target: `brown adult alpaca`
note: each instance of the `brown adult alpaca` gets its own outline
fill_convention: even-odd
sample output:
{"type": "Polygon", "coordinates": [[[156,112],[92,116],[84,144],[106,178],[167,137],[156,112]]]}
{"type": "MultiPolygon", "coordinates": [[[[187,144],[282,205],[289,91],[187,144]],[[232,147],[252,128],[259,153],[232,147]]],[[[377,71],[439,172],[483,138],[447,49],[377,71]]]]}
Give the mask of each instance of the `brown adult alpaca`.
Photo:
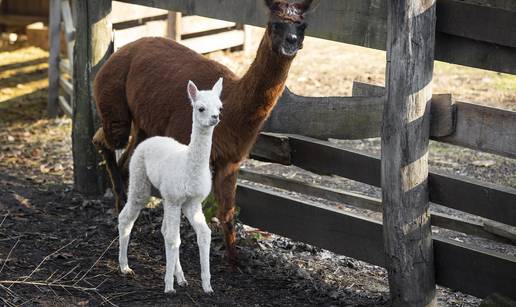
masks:
{"type": "Polygon", "coordinates": [[[221,121],[214,131],[211,161],[214,172],[213,182],[214,194],[219,205],[218,216],[224,230],[228,259],[233,266],[236,262],[235,236],[234,223],[236,180],[240,163],[246,158],[263,124],[282,93],[292,60],[302,46],[306,24],[305,16],[312,6],[314,0],[305,0],[299,3],[290,3],[285,0],[264,0],[271,13],[268,24],[254,61],[245,75],[240,79],[223,65],[208,59],[177,43],[165,38],[144,38],[127,45],[112,55],[99,72],[95,80],[94,94],[103,127],[97,131],[93,141],[104,156],[115,192],[117,209],[126,201],[123,173],[133,149],[145,138],[158,135],[172,137],[187,145],[191,132],[192,110],[187,98],[185,87],[190,79],[202,89],[207,89],[220,77],[224,77],[224,87],[222,95],[223,107],[221,121]],[[127,148],[117,165],[114,150],[126,147],[127,148]],[[131,141],[127,146],[130,133],[131,141]]]}

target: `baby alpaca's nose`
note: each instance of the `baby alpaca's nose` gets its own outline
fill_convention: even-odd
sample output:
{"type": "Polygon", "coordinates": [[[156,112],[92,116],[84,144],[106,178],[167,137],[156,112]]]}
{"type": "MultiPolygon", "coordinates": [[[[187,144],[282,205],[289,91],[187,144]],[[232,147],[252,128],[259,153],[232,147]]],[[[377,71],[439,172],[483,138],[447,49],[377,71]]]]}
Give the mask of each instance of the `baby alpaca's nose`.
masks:
{"type": "Polygon", "coordinates": [[[218,119],[219,117],[219,115],[212,115],[211,118],[214,119],[218,119]]]}

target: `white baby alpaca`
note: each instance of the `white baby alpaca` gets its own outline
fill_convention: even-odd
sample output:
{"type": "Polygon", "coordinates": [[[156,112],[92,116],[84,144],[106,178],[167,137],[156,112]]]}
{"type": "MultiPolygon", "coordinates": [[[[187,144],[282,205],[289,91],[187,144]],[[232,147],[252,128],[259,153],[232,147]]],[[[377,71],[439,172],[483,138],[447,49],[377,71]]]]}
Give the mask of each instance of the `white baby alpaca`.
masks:
{"type": "Polygon", "coordinates": [[[202,285],[204,292],[212,294],[209,258],[211,235],[211,231],[206,223],[201,204],[210,192],[212,183],[209,162],[214,127],[218,124],[220,112],[222,108],[220,97],[222,90],[222,79],[221,77],[210,91],[199,91],[193,82],[189,81],[187,91],[193,107],[193,123],[190,144],[186,146],[169,137],[153,137],[146,140],[137,147],[130,161],[130,172],[128,198],[127,203],[119,215],[119,265],[123,274],[134,274],[128,265],[127,254],[128,243],[131,230],[141,210],[145,206],[149,199],[151,191],[151,184],[158,188],[163,198],[164,216],[161,230],[164,237],[166,256],[165,293],[174,292],[174,275],[180,286],[187,285],[179,260],[180,232],[180,224],[181,208],[196,232],[200,256],[202,285]]]}

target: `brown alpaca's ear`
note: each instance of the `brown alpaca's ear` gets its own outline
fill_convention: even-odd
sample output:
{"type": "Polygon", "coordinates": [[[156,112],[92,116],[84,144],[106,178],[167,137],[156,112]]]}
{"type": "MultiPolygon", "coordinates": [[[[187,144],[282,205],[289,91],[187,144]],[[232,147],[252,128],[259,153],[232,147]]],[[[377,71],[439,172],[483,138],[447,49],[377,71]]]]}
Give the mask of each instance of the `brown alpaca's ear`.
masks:
{"type": "Polygon", "coordinates": [[[293,4],[297,9],[301,11],[303,16],[314,11],[318,6],[320,4],[320,0],[304,0],[304,1],[297,3],[293,4]]]}
{"type": "Polygon", "coordinates": [[[269,9],[270,11],[274,11],[279,9],[279,4],[284,1],[282,0],[264,0],[265,4],[269,9]]]}
{"type": "Polygon", "coordinates": [[[190,80],[189,81],[187,87],[187,92],[191,102],[193,104],[197,98],[199,92],[198,89],[194,83],[190,80]]]}

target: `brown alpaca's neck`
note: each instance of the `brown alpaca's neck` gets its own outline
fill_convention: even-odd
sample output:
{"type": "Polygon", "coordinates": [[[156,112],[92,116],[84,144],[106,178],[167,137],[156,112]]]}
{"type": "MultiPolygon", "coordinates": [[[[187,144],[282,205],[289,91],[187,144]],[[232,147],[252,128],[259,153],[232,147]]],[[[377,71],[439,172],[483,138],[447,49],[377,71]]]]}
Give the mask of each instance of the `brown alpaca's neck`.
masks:
{"type": "Polygon", "coordinates": [[[255,60],[246,73],[238,82],[237,87],[241,97],[238,97],[241,106],[240,110],[243,112],[242,117],[246,122],[247,129],[252,128],[256,125],[258,130],[264,121],[272,110],[283,91],[293,57],[287,57],[281,56],[273,52],[266,32],[260,44],[255,60]]]}

